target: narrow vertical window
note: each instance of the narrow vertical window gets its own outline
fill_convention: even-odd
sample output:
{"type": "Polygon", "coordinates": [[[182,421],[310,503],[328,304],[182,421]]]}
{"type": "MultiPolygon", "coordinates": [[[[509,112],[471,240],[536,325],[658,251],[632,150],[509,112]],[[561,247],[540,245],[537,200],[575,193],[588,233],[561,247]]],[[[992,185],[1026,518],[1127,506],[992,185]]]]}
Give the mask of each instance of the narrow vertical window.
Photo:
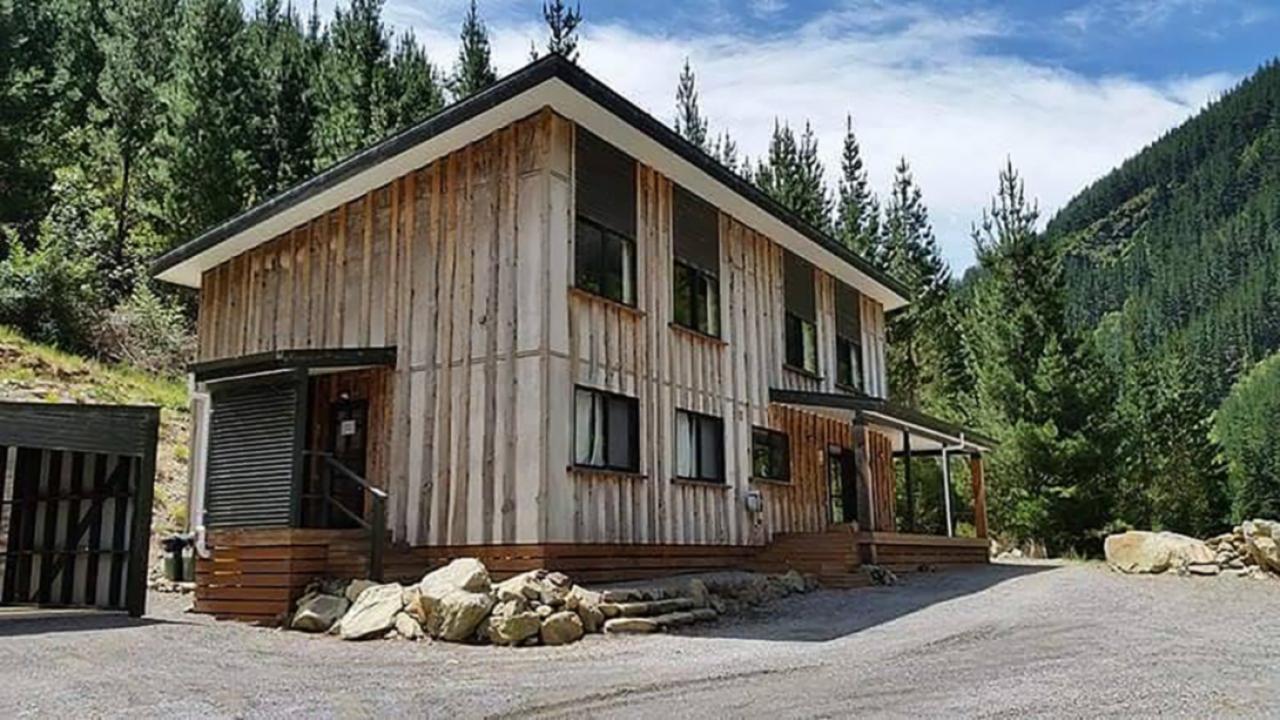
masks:
{"type": "Polygon", "coordinates": [[[635,280],[636,193],[634,160],[579,126],[575,132],[575,196],[576,200],[574,252],[575,286],[581,290],[629,305],[636,303],[635,280]]]}
{"type": "Polygon", "coordinates": [[[844,389],[860,393],[864,391],[860,309],[861,302],[859,292],[842,283],[837,283],[835,294],[836,318],[836,383],[844,389]]]}
{"type": "Polygon", "coordinates": [[[789,446],[788,435],[768,428],[754,427],[753,432],[752,459],[752,470],[753,478],[789,482],[790,473],[789,446]]]}
{"type": "Polygon", "coordinates": [[[718,337],[720,333],[718,213],[714,207],[680,187],[676,186],[674,196],[673,221],[673,323],[704,334],[718,337]]]}
{"type": "Polygon", "coordinates": [[[785,361],[788,366],[807,373],[815,374],[819,372],[817,341],[815,284],[813,265],[787,251],[784,256],[785,346],[785,361]]]}

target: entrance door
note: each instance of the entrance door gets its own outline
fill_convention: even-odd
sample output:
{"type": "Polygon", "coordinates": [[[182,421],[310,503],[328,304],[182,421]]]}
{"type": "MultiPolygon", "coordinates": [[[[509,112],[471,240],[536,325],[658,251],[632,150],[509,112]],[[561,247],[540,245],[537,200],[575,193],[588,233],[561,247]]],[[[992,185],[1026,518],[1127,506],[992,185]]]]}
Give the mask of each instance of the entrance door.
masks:
{"type": "Polygon", "coordinates": [[[827,464],[830,508],[829,517],[831,524],[854,523],[858,518],[855,455],[850,449],[832,447],[828,451],[828,459],[827,464]]]}

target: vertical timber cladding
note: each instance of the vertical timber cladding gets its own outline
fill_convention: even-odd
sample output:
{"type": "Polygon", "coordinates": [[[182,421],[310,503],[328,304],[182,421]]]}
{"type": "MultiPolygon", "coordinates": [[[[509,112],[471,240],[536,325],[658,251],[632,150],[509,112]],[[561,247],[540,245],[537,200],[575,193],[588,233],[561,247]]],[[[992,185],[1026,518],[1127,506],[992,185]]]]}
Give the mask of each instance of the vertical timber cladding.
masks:
{"type": "MultiPolygon", "coordinates": [[[[853,447],[851,424],[798,410],[770,407],[770,387],[834,392],[834,281],[823,272],[814,272],[821,368],[833,368],[821,379],[783,370],[783,249],[767,238],[720,212],[721,340],[671,327],[674,183],[650,168],[637,163],[637,310],[576,292],[570,294],[568,316],[571,385],[582,384],[638,398],[641,410],[641,468],[638,476],[570,470],[572,525],[569,541],[599,543],[762,544],[776,533],[825,530],[827,497],[825,458],[828,446],[853,447]],[[724,419],[726,482],[721,485],[674,480],[674,415],[679,408],[724,419]],[[792,444],[792,483],[751,482],[752,426],[768,426],[788,433],[792,444]],[[759,490],[765,498],[765,511],[757,518],[746,512],[741,497],[749,490],[759,490]]],[[[864,333],[876,326],[870,320],[864,323],[864,333]]]]}
{"type": "Polygon", "coordinates": [[[136,616],[145,612],[146,577],[159,416],[159,408],[141,407],[0,403],[0,541],[3,545],[3,585],[0,596],[3,603],[90,607],[127,611],[136,616]]]}
{"type": "Polygon", "coordinates": [[[210,528],[245,527],[289,527],[298,525],[303,464],[301,454],[305,437],[306,371],[296,370],[210,383],[211,407],[208,447],[204,525],[210,528]]]}
{"type": "Polygon", "coordinates": [[[550,447],[563,439],[548,435],[546,417],[568,415],[568,387],[546,390],[553,380],[563,386],[568,368],[551,373],[552,362],[565,366],[564,323],[550,324],[550,313],[567,314],[568,151],[569,124],[544,110],[328,212],[203,274],[201,291],[200,360],[235,357],[271,350],[397,346],[396,368],[386,382],[391,422],[370,449],[382,453],[388,495],[388,526],[395,538],[416,545],[543,542],[557,516],[568,515],[561,486],[549,483],[548,467],[562,476],[568,447],[550,447]]]}

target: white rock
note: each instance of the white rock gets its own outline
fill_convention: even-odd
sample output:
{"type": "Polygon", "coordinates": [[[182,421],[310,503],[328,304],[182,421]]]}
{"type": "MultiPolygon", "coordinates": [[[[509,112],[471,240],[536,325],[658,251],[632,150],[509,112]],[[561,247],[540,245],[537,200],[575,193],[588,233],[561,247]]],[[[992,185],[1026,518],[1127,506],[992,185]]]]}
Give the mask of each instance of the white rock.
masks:
{"type": "Polygon", "coordinates": [[[487,638],[496,645],[517,645],[539,634],[541,627],[541,620],[537,614],[527,610],[527,606],[520,602],[511,601],[497,605],[489,617],[487,623],[487,638]]]}
{"type": "Polygon", "coordinates": [[[1106,538],[1104,548],[1108,564],[1115,569],[1127,573],[1161,573],[1171,568],[1182,569],[1190,565],[1200,565],[1214,563],[1214,554],[1203,541],[1174,533],[1164,532],[1130,531],[1125,533],[1111,535],[1106,538]]]}
{"type": "Polygon", "coordinates": [[[383,635],[394,626],[396,617],[403,608],[402,589],[397,583],[370,587],[361,592],[357,600],[340,620],[340,635],[345,640],[358,640],[383,635]]]}
{"type": "Polygon", "coordinates": [[[400,612],[395,618],[394,627],[397,633],[404,638],[411,640],[418,640],[424,636],[424,631],[418,621],[412,616],[404,612],[400,612]]]}
{"type": "Polygon", "coordinates": [[[1187,571],[1191,574],[1205,576],[1215,576],[1219,574],[1221,570],[1220,566],[1215,563],[1208,563],[1206,564],[1193,564],[1187,566],[1187,571]]]}
{"type": "Polygon", "coordinates": [[[423,577],[418,586],[423,595],[443,595],[445,590],[456,589],[474,593],[488,593],[490,589],[490,579],[486,568],[480,561],[473,558],[459,558],[445,566],[429,573],[423,577]]]}
{"type": "Polygon", "coordinates": [[[431,593],[423,592],[422,600],[427,616],[426,629],[433,638],[456,642],[462,642],[472,637],[493,606],[493,597],[487,592],[472,592],[461,589],[451,589],[440,595],[435,594],[435,588],[431,593]]]}
{"type": "Polygon", "coordinates": [[[306,632],[325,632],[346,613],[349,608],[350,604],[345,597],[323,594],[316,594],[304,598],[299,601],[298,608],[292,620],[290,628],[306,632]]]}
{"type": "Polygon", "coordinates": [[[1248,543],[1249,555],[1259,567],[1276,572],[1280,572],[1280,544],[1270,536],[1256,535],[1249,539],[1248,543]]]}
{"type": "Polygon", "coordinates": [[[540,598],[545,585],[545,579],[548,573],[544,570],[532,570],[512,577],[497,584],[494,588],[498,602],[503,602],[516,599],[527,600],[536,600],[540,598]]]}
{"type": "Polygon", "coordinates": [[[599,632],[605,620],[604,614],[601,609],[602,597],[600,593],[583,588],[579,586],[573,586],[566,601],[566,607],[574,610],[578,615],[586,632],[591,633],[599,632]]]}
{"type": "Polygon", "coordinates": [[[604,625],[604,632],[611,634],[652,633],[660,629],[659,624],[651,618],[645,617],[618,617],[607,620],[604,625]]]}
{"type": "Polygon", "coordinates": [[[578,641],[585,632],[583,625],[576,612],[562,611],[552,614],[542,621],[540,632],[540,638],[543,644],[551,646],[567,644],[578,641]]]}

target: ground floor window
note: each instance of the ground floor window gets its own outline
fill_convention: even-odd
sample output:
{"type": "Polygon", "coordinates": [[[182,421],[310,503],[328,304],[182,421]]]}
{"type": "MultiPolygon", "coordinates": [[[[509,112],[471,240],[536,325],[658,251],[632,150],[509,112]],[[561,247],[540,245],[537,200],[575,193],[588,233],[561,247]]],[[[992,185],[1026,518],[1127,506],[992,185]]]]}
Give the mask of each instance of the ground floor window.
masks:
{"type": "Polygon", "coordinates": [[[639,444],[638,399],[588,388],[578,387],[575,392],[574,445],[574,463],[579,466],[630,472],[639,472],[639,444]]]}
{"type": "Polygon", "coordinates": [[[678,478],[717,482],[722,482],[724,478],[723,448],[724,444],[723,422],[720,418],[681,410],[676,412],[676,473],[678,478]]]}
{"type": "Polygon", "coordinates": [[[752,467],[753,478],[784,481],[789,481],[789,442],[786,434],[768,428],[754,427],[753,432],[752,467]]]}

